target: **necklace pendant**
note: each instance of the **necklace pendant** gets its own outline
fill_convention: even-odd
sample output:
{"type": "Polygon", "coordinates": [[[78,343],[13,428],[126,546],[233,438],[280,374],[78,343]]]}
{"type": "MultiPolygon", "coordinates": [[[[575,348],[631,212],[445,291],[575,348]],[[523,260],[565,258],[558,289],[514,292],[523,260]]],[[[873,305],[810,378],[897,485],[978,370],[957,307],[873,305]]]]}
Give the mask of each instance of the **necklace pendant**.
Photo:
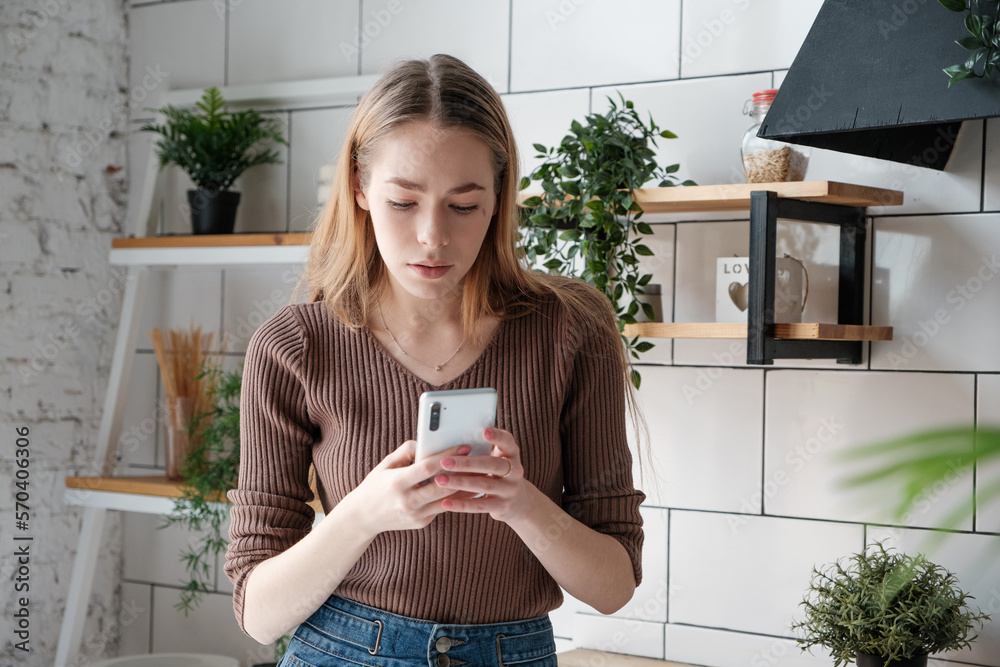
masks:
{"type": "Polygon", "coordinates": [[[436,365],[435,368],[436,371],[440,371],[441,370],[441,366],[440,365],[436,365]]]}

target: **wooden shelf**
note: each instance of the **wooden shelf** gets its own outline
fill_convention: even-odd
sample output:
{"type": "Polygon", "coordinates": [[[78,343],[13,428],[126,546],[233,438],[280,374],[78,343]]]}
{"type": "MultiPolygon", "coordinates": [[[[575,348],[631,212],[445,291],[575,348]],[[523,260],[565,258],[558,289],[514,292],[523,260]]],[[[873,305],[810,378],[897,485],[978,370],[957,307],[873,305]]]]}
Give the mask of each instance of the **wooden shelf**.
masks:
{"type": "Polygon", "coordinates": [[[113,239],[110,260],[111,264],[147,267],[158,267],[183,265],[196,266],[229,266],[275,264],[297,264],[306,262],[311,233],[268,233],[209,235],[177,235],[121,238],[113,239]]]}
{"type": "MultiPolygon", "coordinates": [[[[878,341],[892,341],[892,327],[830,324],[818,323],[775,323],[775,339],[798,340],[878,341]]],[[[625,326],[625,335],[632,337],[636,336],[666,338],[702,338],[725,339],[746,339],[748,327],[746,323],[639,323],[625,326]]]]}
{"type": "MultiPolygon", "coordinates": [[[[830,181],[803,181],[747,184],[733,184],[647,188],[634,190],[634,198],[647,214],[749,210],[752,191],[774,191],[779,197],[856,207],[879,206],[894,206],[903,204],[903,193],[899,191],[830,181]]],[[[540,194],[528,192],[521,195],[519,201],[540,194]]]]}
{"type": "MultiPolygon", "coordinates": [[[[114,509],[142,511],[153,513],[166,513],[173,504],[173,499],[184,497],[180,483],[169,480],[163,475],[148,476],[100,477],[66,477],[67,503],[80,506],[93,506],[114,509]],[[143,498],[154,499],[154,502],[142,502],[143,498]]],[[[318,515],[322,515],[324,511],[318,497],[309,502],[318,515]]],[[[228,499],[217,497],[216,501],[228,503],[228,499]]]]}
{"type": "Polygon", "coordinates": [[[880,206],[894,206],[903,204],[903,192],[831,181],[803,181],[795,182],[690,186],[644,189],[635,192],[635,199],[646,213],[708,212],[749,209],[751,192],[764,190],[776,192],[777,197],[827,203],[855,207],[880,206]]]}
{"type": "Polygon", "coordinates": [[[112,249],[119,249],[183,247],[188,248],[196,247],[244,246],[273,246],[308,245],[312,233],[302,232],[298,233],[261,233],[206,235],[169,235],[145,237],[112,238],[112,249]]]}

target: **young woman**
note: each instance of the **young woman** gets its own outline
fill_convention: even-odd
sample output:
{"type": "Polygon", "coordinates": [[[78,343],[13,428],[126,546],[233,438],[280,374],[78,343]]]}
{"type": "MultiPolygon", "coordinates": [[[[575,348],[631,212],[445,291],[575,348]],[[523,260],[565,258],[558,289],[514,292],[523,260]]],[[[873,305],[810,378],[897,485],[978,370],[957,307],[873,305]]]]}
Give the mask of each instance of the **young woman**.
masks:
{"type": "Polygon", "coordinates": [[[296,630],[281,665],[557,665],[549,612],[561,605],[562,588],[602,613],[612,613],[628,602],[641,579],[642,493],[632,485],[632,460],[626,441],[627,361],[606,296],[581,282],[534,273],[520,262],[516,246],[518,163],[515,141],[501,99],[484,79],[456,58],[438,55],[395,65],[360,101],[342,151],[329,201],[315,226],[307,272],[310,300],[284,307],[261,326],[247,345],[241,406],[241,464],[238,489],[229,492],[232,519],[225,571],[234,585],[234,611],[244,633],[265,644],[296,630]],[[424,390],[494,387],[498,392],[497,425],[483,434],[493,447],[490,455],[470,456],[466,445],[415,462],[417,400],[424,390]],[[313,462],[325,517],[314,529],[308,470],[313,462]]]}

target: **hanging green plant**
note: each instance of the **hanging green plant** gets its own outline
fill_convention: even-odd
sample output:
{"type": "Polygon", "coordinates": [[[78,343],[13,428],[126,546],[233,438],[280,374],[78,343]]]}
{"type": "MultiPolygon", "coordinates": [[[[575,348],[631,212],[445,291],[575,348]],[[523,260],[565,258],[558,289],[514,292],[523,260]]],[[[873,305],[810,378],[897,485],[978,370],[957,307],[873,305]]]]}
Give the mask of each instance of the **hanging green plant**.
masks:
{"type": "Polygon", "coordinates": [[[175,500],[171,513],[164,516],[160,529],[176,524],[203,535],[198,543],[182,552],[182,559],[190,578],[180,595],[180,602],[174,607],[187,613],[197,604],[201,593],[211,592],[208,586],[211,565],[215,563],[215,558],[227,548],[228,542],[221,530],[229,516],[229,509],[225,502],[226,491],[237,487],[239,467],[239,397],[242,379],[241,371],[229,372],[212,365],[206,365],[197,379],[207,380],[210,410],[193,415],[187,427],[188,434],[200,433],[202,445],[191,450],[179,467],[183,480],[181,485],[182,497],[175,500]]]}
{"type": "Polygon", "coordinates": [[[964,23],[968,34],[955,41],[970,53],[964,63],[950,66],[943,70],[949,77],[949,87],[956,82],[969,78],[983,78],[991,76],[1000,66],[1000,2],[991,2],[996,6],[992,15],[980,7],[980,0],[938,0],[948,10],[959,13],[968,11],[964,23]]]}
{"type": "MultiPolygon", "coordinates": [[[[655,158],[656,138],[677,138],[674,133],[659,128],[650,115],[648,126],[635,110],[634,104],[619,93],[620,106],[609,97],[610,109],[606,114],[589,114],[584,124],[573,119],[570,130],[558,147],[548,148],[541,144],[533,144],[543,161],[528,177],[522,178],[519,189],[525,190],[532,181],[540,181],[543,194],[524,199],[521,226],[522,244],[527,260],[554,273],[578,277],[605,293],[616,313],[619,331],[623,333],[625,324],[635,323],[640,308],[649,319],[653,319],[653,306],[640,298],[653,275],[640,273],[639,256],[653,256],[653,252],[643,241],[643,236],[653,234],[652,227],[640,221],[643,211],[633,192],[652,180],[661,187],[677,185],[678,163],[660,169],[655,158]]],[[[653,347],[652,343],[621,335],[633,359],[653,347]]],[[[634,368],[631,375],[633,385],[638,388],[642,379],[634,368]]],[[[686,180],[680,185],[694,185],[694,181],[686,180]]]]}

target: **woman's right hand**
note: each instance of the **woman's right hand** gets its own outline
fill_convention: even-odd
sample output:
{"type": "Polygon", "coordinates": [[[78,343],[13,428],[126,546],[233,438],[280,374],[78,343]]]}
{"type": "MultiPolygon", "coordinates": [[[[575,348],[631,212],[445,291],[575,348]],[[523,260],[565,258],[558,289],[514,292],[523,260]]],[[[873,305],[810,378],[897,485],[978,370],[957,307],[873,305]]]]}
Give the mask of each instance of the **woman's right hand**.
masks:
{"type": "Polygon", "coordinates": [[[472,449],[467,445],[457,446],[415,462],[416,440],[408,440],[384,458],[365,478],[357,487],[341,500],[342,505],[346,500],[350,505],[360,526],[374,536],[383,531],[417,529],[427,526],[438,514],[448,511],[442,507],[442,500],[457,492],[434,483],[420,484],[443,470],[440,461],[447,457],[467,455],[472,449]]]}

